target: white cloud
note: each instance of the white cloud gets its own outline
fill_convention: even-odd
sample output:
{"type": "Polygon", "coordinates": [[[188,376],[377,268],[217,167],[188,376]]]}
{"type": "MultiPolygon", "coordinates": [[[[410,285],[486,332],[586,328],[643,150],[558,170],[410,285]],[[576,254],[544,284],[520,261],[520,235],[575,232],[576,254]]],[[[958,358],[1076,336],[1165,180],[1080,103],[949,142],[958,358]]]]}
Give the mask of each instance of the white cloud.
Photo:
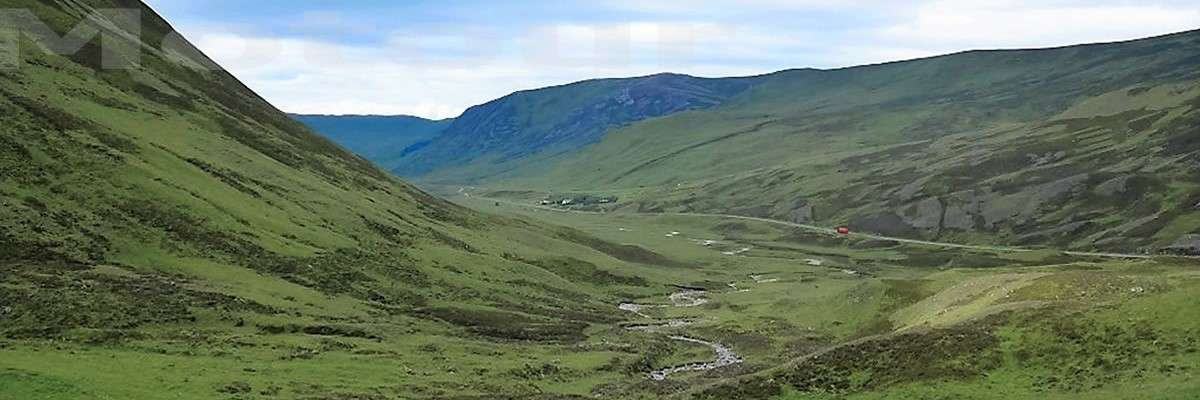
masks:
{"type": "Polygon", "coordinates": [[[706,62],[709,57],[687,56],[706,52],[702,42],[717,37],[733,40],[722,28],[707,24],[659,25],[648,23],[597,26],[569,25],[541,27],[511,41],[441,34],[397,37],[380,46],[354,46],[313,40],[253,36],[220,32],[192,34],[194,43],[270,101],[288,112],[408,114],[434,118],[455,117],[467,107],[494,99],[515,91],[600,77],[645,75],[665,71],[684,71],[717,76],[756,74],[759,70],[755,67],[706,62]]]}
{"type": "Polygon", "coordinates": [[[479,101],[480,95],[496,97],[504,94],[503,89],[488,83],[508,80],[521,71],[502,65],[480,65],[461,63],[453,66],[404,54],[393,54],[385,49],[349,46],[312,40],[247,36],[227,33],[201,34],[194,39],[199,47],[273,103],[289,112],[314,113],[352,113],[409,114],[437,118],[454,117],[464,108],[479,101]]]}
{"type": "Polygon", "coordinates": [[[1008,48],[1057,46],[1082,43],[1125,40],[1200,27],[1200,6],[1190,6],[1121,3],[1107,4],[1103,2],[1037,2],[1006,0],[989,1],[975,0],[938,0],[920,5],[900,23],[878,30],[877,36],[891,43],[900,43],[942,51],[975,48],[1008,48]]]}
{"type": "Polygon", "coordinates": [[[724,0],[690,0],[685,7],[676,2],[668,1],[627,0],[609,0],[603,2],[606,6],[620,10],[646,13],[669,14],[704,15],[738,14],[749,13],[768,13],[825,10],[852,9],[869,9],[890,8],[903,2],[892,0],[740,0],[736,1],[724,0]]]}
{"type": "MultiPolygon", "coordinates": [[[[647,0],[610,0],[605,6],[631,13],[628,17],[593,21],[543,20],[511,27],[443,24],[382,33],[388,39],[369,43],[335,42],[331,39],[284,37],[214,25],[194,25],[184,30],[198,46],[272,102],[289,112],[410,114],[434,118],[454,117],[466,108],[516,91],[599,77],[637,76],[667,71],[706,76],[751,75],[798,67],[837,67],[914,58],[978,48],[1040,47],[1135,38],[1200,27],[1200,8],[1194,4],[1111,1],[934,0],[905,3],[882,1],[753,0],[733,6],[724,1],[698,0],[687,7],[647,0]]],[[[299,29],[350,26],[341,14],[307,13],[290,25],[299,29]]]]}

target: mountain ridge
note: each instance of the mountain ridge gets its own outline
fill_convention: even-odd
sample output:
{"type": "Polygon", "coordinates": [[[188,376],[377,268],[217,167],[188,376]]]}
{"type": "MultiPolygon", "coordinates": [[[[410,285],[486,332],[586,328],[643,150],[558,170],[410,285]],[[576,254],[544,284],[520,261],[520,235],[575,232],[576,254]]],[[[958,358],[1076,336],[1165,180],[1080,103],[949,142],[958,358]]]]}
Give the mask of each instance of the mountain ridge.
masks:
{"type": "MultiPolygon", "coordinates": [[[[598,78],[539,88],[521,90],[487,103],[474,106],[465,111],[463,115],[478,111],[486,106],[516,96],[537,95],[546,91],[567,90],[576,86],[609,82],[634,81],[649,79],[674,78],[714,81],[746,81],[750,87],[761,85],[781,76],[810,73],[854,71],[879,67],[887,67],[909,63],[934,61],[948,57],[968,57],[977,55],[1082,49],[1135,43],[1145,41],[1168,39],[1172,37],[1194,33],[1194,30],[1167,34],[1152,37],[1108,42],[1078,44],[1041,48],[981,49],[910,59],[835,68],[792,68],[755,75],[720,77],[702,77],[679,73],[669,72],[626,78],[598,78]]],[[[589,143],[595,139],[596,133],[561,148],[546,148],[546,142],[554,142],[553,132],[570,128],[554,127],[551,131],[541,133],[544,142],[532,141],[520,149],[508,149],[496,154],[488,154],[490,149],[476,149],[462,139],[442,145],[434,143],[435,149],[439,146],[466,149],[462,154],[456,154],[453,149],[442,149],[435,155],[426,156],[407,154],[398,161],[400,165],[392,170],[403,176],[425,180],[427,175],[440,169],[455,171],[455,163],[475,163],[502,168],[514,158],[528,158],[544,151],[540,158],[553,157],[557,153],[570,151],[571,147],[589,143]],[[427,158],[451,159],[455,161],[431,161],[427,158]]],[[[456,180],[462,183],[482,179],[482,175],[473,176],[469,174],[458,177],[452,172],[445,177],[429,176],[429,180],[447,182],[456,180]]],[[[483,131],[475,130],[475,139],[488,140],[494,132],[485,127],[483,131]]],[[[619,127],[619,123],[600,126],[604,130],[619,127]]],[[[658,117],[689,109],[682,109],[651,116],[658,117]]],[[[453,127],[457,131],[471,131],[471,128],[453,127]]],[[[642,118],[636,118],[628,122],[637,122],[642,118]]]]}
{"type": "Polygon", "coordinates": [[[675,74],[657,74],[643,77],[588,80],[549,88],[520,91],[490,102],[469,108],[429,145],[402,158],[400,167],[393,170],[403,176],[421,175],[436,168],[482,158],[505,159],[523,158],[537,153],[594,141],[608,128],[639,120],[690,109],[710,107],[721,103],[732,94],[745,90],[748,86],[744,80],[714,80],[675,74]]]}
{"type": "Polygon", "coordinates": [[[1132,251],[1148,247],[1164,249],[1184,244],[1196,231],[1190,206],[1183,204],[1194,188],[1170,182],[1192,176],[1184,166],[1153,176],[1130,169],[1131,160],[1104,159],[1118,150],[1152,165],[1172,165],[1165,160],[1192,154],[1186,133],[1194,113],[1189,101],[1196,86],[1200,30],[1143,39],[1032,50],[973,51],[917,60],[833,70],[790,70],[767,75],[750,88],[717,107],[680,112],[615,128],[592,144],[505,164],[469,164],[420,177],[426,183],[490,186],[507,190],[621,192],[640,187],[638,194],[623,196],[626,206],[639,211],[712,212],[856,226],[879,233],[963,240],[1001,240],[1016,244],[1056,244],[1070,247],[1132,251]],[[1116,196],[1112,191],[1087,195],[1085,187],[1121,177],[1142,176],[1174,192],[1148,199],[1116,196]],[[1123,219],[1099,217],[1116,203],[1123,219]],[[1028,203],[1031,210],[1012,210],[1011,202],[1028,203]],[[1076,212],[1049,209],[1054,203],[1076,212]],[[1165,218],[1151,224],[1146,219],[1156,215],[1165,218]],[[1142,229],[1125,226],[1142,220],[1142,229]]]}

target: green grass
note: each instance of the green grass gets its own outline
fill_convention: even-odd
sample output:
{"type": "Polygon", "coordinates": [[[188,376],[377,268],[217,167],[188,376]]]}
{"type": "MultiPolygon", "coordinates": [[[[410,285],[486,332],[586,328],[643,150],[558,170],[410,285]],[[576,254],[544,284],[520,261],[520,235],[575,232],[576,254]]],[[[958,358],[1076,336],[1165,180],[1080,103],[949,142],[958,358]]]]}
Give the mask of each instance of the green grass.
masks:
{"type": "Polygon", "coordinates": [[[1195,279],[1180,282],[1182,286],[1164,293],[1126,301],[1116,307],[1081,314],[1046,312],[1017,314],[997,329],[998,343],[988,351],[995,356],[982,376],[949,381],[934,379],[889,387],[834,393],[786,391],[778,399],[810,399],[843,398],[851,399],[936,398],[992,399],[1007,398],[1075,398],[1126,399],[1148,396],[1156,398],[1191,398],[1200,393],[1200,389],[1191,378],[1200,361],[1198,344],[1193,336],[1198,326],[1185,314],[1195,311],[1185,305],[1197,288],[1195,279]]]}

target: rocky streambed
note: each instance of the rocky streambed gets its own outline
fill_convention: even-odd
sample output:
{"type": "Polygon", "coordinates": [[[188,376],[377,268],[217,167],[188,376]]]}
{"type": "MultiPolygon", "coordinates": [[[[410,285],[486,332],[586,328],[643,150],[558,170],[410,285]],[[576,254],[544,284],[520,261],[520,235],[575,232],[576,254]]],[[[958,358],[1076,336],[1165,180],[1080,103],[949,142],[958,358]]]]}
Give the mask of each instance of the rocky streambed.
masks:
{"type": "MultiPolygon", "coordinates": [[[[683,372],[708,371],[741,363],[745,360],[735,353],[730,347],[717,343],[682,335],[670,336],[672,340],[707,346],[714,351],[714,360],[705,362],[698,362],[675,366],[650,372],[649,379],[656,381],[666,380],[670,375],[683,372]]],[[[619,308],[645,318],[652,318],[642,312],[649,309],[673,307],[697,307],[710,302],[705,296],[706,292],[698,290],[686,290],[668,296],[671,304],[647,304],[625,303],[620,304],[619,308]]],[[[655,332],[685,328],[694,324],[697,320],[689,319],[671,319],[647,323],[626,325],[625,329],[632,331],[655,332]]]]}
{"type": "Polygon", "coordinates": [[[721,344],[683,336],[671,336],[670,338],[674,340],[708,346],[713,349],[715,356],[714,361],[687,364],[663,369],[651,372],[650,377],[652,380],[659,381],[665,380],[669,375],[682,372],[703,371],[712,370],[744,362],[744,359],[739,356],[730,348],[721,344]]]}

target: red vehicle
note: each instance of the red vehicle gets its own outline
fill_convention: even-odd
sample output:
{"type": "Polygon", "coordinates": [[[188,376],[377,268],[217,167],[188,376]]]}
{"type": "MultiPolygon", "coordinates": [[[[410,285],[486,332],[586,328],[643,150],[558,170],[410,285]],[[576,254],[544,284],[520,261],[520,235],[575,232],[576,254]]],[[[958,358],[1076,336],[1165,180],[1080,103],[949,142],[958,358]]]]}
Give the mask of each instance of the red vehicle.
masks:
{"type": "Polygon", "coordinates": [[[837,228],[836,229],[837,234],[842,235],[848,235],[851,233],[851,229],[846,226],[842,226],[837,228]]]}

